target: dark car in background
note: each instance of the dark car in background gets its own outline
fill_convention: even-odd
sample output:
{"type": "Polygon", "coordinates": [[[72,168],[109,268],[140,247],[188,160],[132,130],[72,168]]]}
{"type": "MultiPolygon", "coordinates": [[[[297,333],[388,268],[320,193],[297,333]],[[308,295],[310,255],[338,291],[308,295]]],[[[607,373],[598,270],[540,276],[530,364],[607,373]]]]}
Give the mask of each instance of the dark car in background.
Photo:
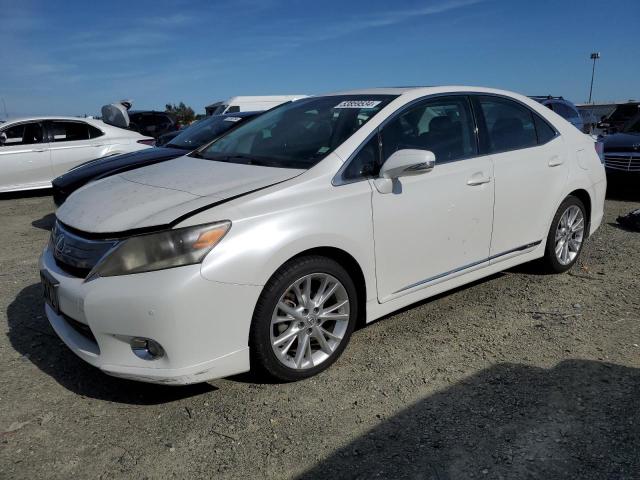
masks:
{"type": "Polygon", "coordinates": [[[179,157],[208,143],[240,124],[258,115],[263,112],[242,112],[232,114],[218,115],[206,118],[182,131],[165,145],[136,152],[98,159],[87,162],[54,179],[52,183],[54,201],[57,206],[61,205],[71,193],[89,182],[134,169],[179,157]]]}
{"type": "Polygon", "coordinates": [[[130,123],[129,128],[144,135],[156,138],[168,132],[177,131],[180,127],[176,116],[170,113],[157,111],[138,111],[134,110],[128,112],[130,123]]]}
{"type": "Polygon", "coordinates": [[[631,173],[635,176],[640,175],[640,113],[638,113],[622,127],[620,132],[608,135],[603,138],[604,149],[605,167],[608,176],[621,178],[628,177],[631,173]]]}
{"type": "Polygon", "coordinates": [[[155,145],[157,146],[161,146],[165,145],[169,143],[177,136],[187,129],[189,129],[197,125],[202,118],[191,123],[190,125],[184,126],[180,130],[167,132],[157,137],[155,145]]]}
{"type": "Polygon", "coordinates": [[[553,111],[568,121],[581,131],[588,133],[585,129],[585,124],[576,106],[571,102],[565,99],[562,96],[556,97],[549,95],[545,96],[530,96],[530,97],[553,111]]]}
{"type": "Polygon", "coordinates": [[[606,134],[613,134],[623,130],[629,121],[637,115],[640,111],[640,102],[630,101],[629,102],[616,105],[615,109],[598,123],[598,128],[602,130],[606,134]]]}

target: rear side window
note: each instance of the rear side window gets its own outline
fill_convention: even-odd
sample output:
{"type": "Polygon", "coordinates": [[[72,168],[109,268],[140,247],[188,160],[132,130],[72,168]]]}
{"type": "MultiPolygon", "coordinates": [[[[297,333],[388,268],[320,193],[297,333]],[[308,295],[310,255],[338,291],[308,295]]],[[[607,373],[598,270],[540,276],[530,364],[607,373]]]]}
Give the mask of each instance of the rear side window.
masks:
{"type": "Polygon", "coordinates": [[[230,106],[226,112],[227,113],[235,113],[240,112],[240,107],[238,106],[230,106]]]}
{"type": "Polygon", "coordinates": [[[90,139],[89,127],[86,123],[80,122],[74,122],[54,121],[50,123],[50,135],[51,141],[55,142],[78,141],[90,139]]]}
{"type": "Polygon", "coordinates": [[[477,155],[477,147],[474,132],[474,125],[468,99],[464,96],[453,96],[449,97],[441,97],[426,101],[400,114],[381,130],[384,162],[396,151],[403,149],[418,149],[431,151],[435,154],[436,162],[444,162],[457,160],[477,155]]]}
{"type": "Polygon", "coordinates": [[[552,140],[556,135],[556,131],[545,121],[538,115],[534,114],[534,121],[537,134],[538,144],[544,144],[552,140]]]}
{"type": "Polygon", "coordinates": [[[24,123],[10,127],[1,131],[6,137],[5,141],[1,146],[25,145],[42,143],[43,139],[43,132],[41,124],[33,122],[28,123],[24,123]]]}
{"type": "Polygon", "coordinates": [[[501,152],[526,148],[534,146],[538,143],[533,114],[528,108],[516,102],[502,97],[480,96],[478,100],[484,119],[489,140],[489,153],[501,152]]]}
{"type": "Polygon", "coordinates": [[[91,125],[86,126],[88,127],[89,137],[93,139],[101,136],[105,134],[102,131],[95,127],[91,125]]]}

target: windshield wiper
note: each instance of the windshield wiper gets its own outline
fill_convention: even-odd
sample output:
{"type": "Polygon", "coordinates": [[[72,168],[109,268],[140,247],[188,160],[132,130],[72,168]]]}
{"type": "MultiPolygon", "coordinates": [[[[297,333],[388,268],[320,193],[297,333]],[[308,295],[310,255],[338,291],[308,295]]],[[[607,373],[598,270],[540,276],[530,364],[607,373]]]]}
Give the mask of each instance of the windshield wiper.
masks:
{"type": "Polygon", "coordinates": [[[164,147],[171,148],[186,150],[193,150],[193,147],[169,143],[165,145],[164,146],[164,147]]]}

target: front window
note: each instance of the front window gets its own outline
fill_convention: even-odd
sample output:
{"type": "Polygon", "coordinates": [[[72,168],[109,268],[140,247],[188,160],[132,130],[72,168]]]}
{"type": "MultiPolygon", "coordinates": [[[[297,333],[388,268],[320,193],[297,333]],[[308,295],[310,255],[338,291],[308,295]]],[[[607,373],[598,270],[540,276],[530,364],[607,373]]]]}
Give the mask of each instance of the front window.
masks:
{"type": "Polygon", "coordinates": [[[402,149],[418,149],[432,151],[439,163],[467,158],[477,155],[477,148],[474,130],[474,124],[468,99],[464,96],[452,96],[432,99],[410,109],[398,116],[382,129],[383,162],[395,152],[402,149]]]}
{"type": "Polygon", "coordinates": [[[23,123],[9,127],[2,131],[4,142],[0,142],[0,146],[5,145],[3,146],[25,145],[41,143],[43,140],[43,132],[41,124],[37,123],[23,123]]]}
{"type": "Polygon", "coordinates": [[[231,116],[214,116],[208,117],[189,127],[170,141],[167,147],[179,148],[189,150],[193,150],[213,140],[240,123],[244,118],[231,116]]]}
{"type": "Polygon", "coordinates": [[[213,160],[288,168],[311,168],[351,136],[385,106],[396,97],[389,95],[338,95],[304,99],[282,105],[233,130],[202,150],[191,155],[213,160]]]}

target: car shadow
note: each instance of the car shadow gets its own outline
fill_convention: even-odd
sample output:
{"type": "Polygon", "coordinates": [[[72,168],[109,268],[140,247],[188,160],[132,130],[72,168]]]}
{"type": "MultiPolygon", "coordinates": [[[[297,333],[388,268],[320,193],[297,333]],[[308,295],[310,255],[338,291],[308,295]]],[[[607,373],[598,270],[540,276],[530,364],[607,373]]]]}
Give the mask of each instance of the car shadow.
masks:
{"type": "Polygon", "coordinates": [[[35,198],[48,196],[52,196],[52,190],[50,187],[45,189],[41,189],[31,190],[12,192],[4,192],[0,193],[0,200],[7,200],[25,198],[35,198]]]}
{"type": "MultiPolygon", "coordinates": [[[[358,320],[354,329],[353,335],[358,335],[358,332],[367,328],[373,324],[414,309],[460,291],[467,289],[472,287],[504,276],[504,273],[500,272],[441,293],[401,308],[366,324],[363,319],[358,320]]],[[[274,384],[279,382],[267,376],[263,375],[258,372],[251,371],[227,377],[226,379],[240,383],[263,384],[274,384]]]]}
{"type": "Polygon", "coordinates": [[[640,175],[636,175],[621,178],[610,176],[607,177],[607,185],[606,198],[612,200],[638,202],[640,202],[640,175]]]}
{"type": "Polygon", "coordinates": [[[7,335],[13,348],[42,371],[57,381],[60,385],[77,394],[93,398],[126,404],[149,405],[166,403],[179,400],[215,390],[215,386],[205,383],[180,387],[141,383],[109,376],[103,373],[98,369],[86,363],[69,350],[54,332],[45,316],[40,284],[34,284],[23,289],[7,308],[7,317],[9,329],[7,335]]]}
{"type": "MultiPolygon", "coordinates": [[[[516,364],[498,364],[426,398],[388,418],[383,417],[380,424],[334,452],[298,478],[307,480],[323,478],[342,479],[396,478],[437,480],[471,478],[619,479],[636,478],[640,469],[640,412],[637,406],[640,389],[640,369],[596,361],[568,360],[548,369],[516,364]]],[[[371,415],[377,414],[373,405],[371,415]]]]}
{"type": "Polygon", "coordinates": [[[54,213],[50,213],[45,215],[41,218],[37,220],[32,221],[32,226],[44,230],[51,231],[54,225],[56,217],[54,213]]]}

